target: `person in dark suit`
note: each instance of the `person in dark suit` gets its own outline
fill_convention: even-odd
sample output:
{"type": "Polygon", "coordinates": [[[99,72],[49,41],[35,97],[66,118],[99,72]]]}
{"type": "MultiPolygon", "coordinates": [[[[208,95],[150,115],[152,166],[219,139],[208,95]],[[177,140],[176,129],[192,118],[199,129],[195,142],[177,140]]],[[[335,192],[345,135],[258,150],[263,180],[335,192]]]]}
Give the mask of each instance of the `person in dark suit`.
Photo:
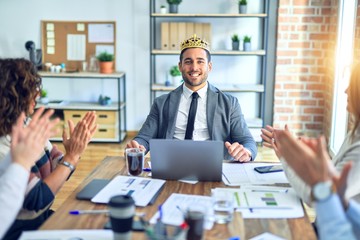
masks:
{"type": "Polygon", "coordinates": [[[150,150],[149,143],[150,139],[158,138],[161,139],[177,139],[181,140],[185,139],[200,140],[219,140],[224,141],[225,146],[224,159],[228,159],[243,162],[254,160],[257,153],[257,149],[256,144],[248,128],[237,99],[229,94],[222,92],[207,81],[208,75],[212,68],[211,56],[208,43],[195,35],[181,43],[181,49],[180,60],[178,64],[184,83],[174,90],[155,99],[150,112],[145,122],[136,137],[126,145],[127,148],[137,147],[144,148],[146,152],[150,150]]]}

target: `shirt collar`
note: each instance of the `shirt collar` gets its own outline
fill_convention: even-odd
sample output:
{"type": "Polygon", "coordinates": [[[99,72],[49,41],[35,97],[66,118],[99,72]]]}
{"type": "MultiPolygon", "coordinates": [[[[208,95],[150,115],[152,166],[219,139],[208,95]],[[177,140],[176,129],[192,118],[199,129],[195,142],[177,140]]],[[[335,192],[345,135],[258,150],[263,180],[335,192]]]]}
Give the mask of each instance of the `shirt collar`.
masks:
{"type": "MultiPolygon", "coordinates": [[[[200,98],[204,98],[205,97],[207,93],[208,85],[207,81],[206,80],[206,85],[202,88],[197,91],[197,94],[198,92],[200,98]]],[[[185,86],[185,82],[183,85],[183,93],[186,99],[190,98],[193,93],[193,91],[189,89],[189,88],[185,86]]]]}

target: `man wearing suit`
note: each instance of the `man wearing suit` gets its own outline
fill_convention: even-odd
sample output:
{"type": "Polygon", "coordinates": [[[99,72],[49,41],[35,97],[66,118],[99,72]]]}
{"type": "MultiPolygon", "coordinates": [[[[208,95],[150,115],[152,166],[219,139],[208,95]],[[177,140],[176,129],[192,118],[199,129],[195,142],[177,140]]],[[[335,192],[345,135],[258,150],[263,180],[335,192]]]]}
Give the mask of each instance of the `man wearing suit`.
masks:
{"type": "Polygon", "coordinates": [[[256,144],[248,128],[237,99],[229,94],[224,93],[207,82],[208,73],[211,71],[212,67],[211,57],[208,43],[202,40],[195,35],[181,43],[181,48],[180,61],[178,65],[185,83],[169,93],[156,98],[153,104],[150,112],[144,124],[135,138],[127,144],[127,148],[137,147],[144,148],[149,151],[149,141],[154,138],[167,139],[177,139],[181,140],[185,139],[200,140],[219,140],[224,141],[226,149],[224,153],[224,158],[244,162],[250,161],[255,159],[257,152],[256,144]]]}

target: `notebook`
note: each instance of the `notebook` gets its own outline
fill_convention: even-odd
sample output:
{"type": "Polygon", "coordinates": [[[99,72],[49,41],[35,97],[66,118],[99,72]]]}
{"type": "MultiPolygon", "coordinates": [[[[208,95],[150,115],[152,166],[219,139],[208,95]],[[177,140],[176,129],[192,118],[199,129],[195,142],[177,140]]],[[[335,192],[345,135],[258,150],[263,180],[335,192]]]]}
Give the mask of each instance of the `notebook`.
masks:
{"type": "Polygon", "coordinates": [[[209,181],[222,181],[222,165],[224,149],[224,143],[221,141],[200,141],[184,140],[162,139],[151,139],[150,143],[152,178],[156,178],[168,180],[186,180],[209,181]]]}

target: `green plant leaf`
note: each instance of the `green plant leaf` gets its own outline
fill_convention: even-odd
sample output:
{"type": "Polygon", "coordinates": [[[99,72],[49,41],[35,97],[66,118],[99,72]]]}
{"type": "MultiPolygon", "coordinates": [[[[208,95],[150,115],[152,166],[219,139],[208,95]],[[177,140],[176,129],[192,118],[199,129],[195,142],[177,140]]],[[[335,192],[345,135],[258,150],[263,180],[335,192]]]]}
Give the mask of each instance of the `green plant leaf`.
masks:
{"type": "Polygon", "coordinates": [[[100,53],[97,57],[97,59],[101,62],[110,62],[114,60],[114,55],[106,52],[104,52],[100,53]]]}

